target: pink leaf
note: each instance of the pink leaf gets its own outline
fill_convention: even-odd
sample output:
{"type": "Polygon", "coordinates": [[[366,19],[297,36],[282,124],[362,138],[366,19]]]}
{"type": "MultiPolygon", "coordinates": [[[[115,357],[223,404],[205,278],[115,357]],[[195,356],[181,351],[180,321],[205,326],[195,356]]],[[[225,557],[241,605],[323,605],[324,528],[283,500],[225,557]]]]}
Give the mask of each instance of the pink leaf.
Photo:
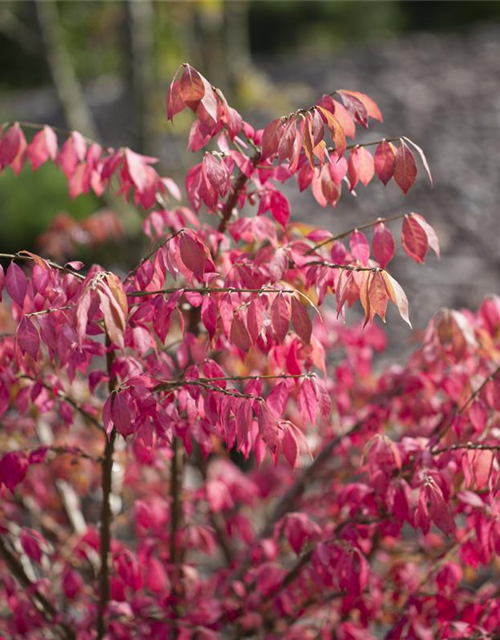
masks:
{"type": "Polygon", "coordinates": [[[305,307],[295,296],[292,296],[291,305],[291,317],[294,328],[297,334],[305,344],[310,344],[312,332],[312,323],[305,307]]]}
{"type": "Polygon", "coordinates": [[[17,485],[23,481],[28,468],[28,460],[23,452],[8,452],[0,460],[0,487],[2,483],[12,492],[13,492],[17,485]]]}
{"type": "Polygon", "coordinates": [[[232,319],[230,334],[230,340],[240,349],[244,352],[246,352],[250,349],[251,345],[250,337],[246,327],[243,321],[236,315],[232,319]]]}
{"type": "Polygon", "coordinates": [[[310,378],[305,378],[300,387],[298,395],[298,402],[299,410],[304,421],[308,420],[313,424],[315,424],[318,406],[318,398],[316,392],[315,386],[310,378]]]}
{"type": "Polygon", "coordinates": [[[20,348],[23,353],[28,353],[35,361],[40,347],[40,338],[38,332],[30,318],[25,315],[18,326],[17,335],[17,341],[20,348]]]}
{"type": "Polygon", "coordinates": [[[392,259],[395,253],[395,242],[391,230],[382,222],[378,222],[375,226],[372,244],[374,256],[381,268],[385,269],[387,265],[392,259]]]}
{"type": "Polygon", "coordinates": [[[263,440],[272,451],[275,451],[279,443],[278,430],[278,426],[276,421],[266,404],[260,403],[258,420],[259,432],[263,440]]]}
{"type": "Polygon", "coordinates": [[[290,310],[289,305],[283,294],[279,293],[274,300],[271,307],[271,322],[278,342],[283,343],[288,332],[290,320],[290,310]]]}
{"type": "Polygon", "coordinates": [[[401,140],[395,156],[394,175],[394,179],[405,195],[406,195],[416,179],[417,173],[417,169],[414,157],[411,151],[405,142],[401,140]]]}
{"type": "Polygon", "coordinates": [[[350,240],[350,248],[353,255],[363,266],[367,266],[370,255],[370,247],[367,239],[365,235],[361,232],[356,229],[351,233],[350,240]]]}
{"type": "Polygon", "coordinates": [[[6,279],[6,290],[14,302],[22,308],[26,294],[28,286],[27,280],[23,270],[12,260],[7,270],[6,279]]]}
{"type": "Polygon", "coordinates": [[[284,228],[285,228],[287,224],[290,217],[290,204],[286,196],[284,196],[281,192],[277,191],[273,191],[271,195],[270,201],[270,205],[271,213],[275,220],[284,228]]]}
{"type": "Polygon", "coordinates": [[[46,126],[34,136],[27,149],[27,153],[34,171],[35,171],[50,158],[53,162],[56,159],[58,150],[57,137],[52,128],[46,126]]]}
{"type": "Polygon", "coordinates": [[[123,393],[115,393],[112,397],[112,408],[111,410],[113,423],[118,432],[124,437],[126,437],[135,431],[132,422],[131,409],[123,393]]]}
{"type": "Polygon", "coordinates": [[[180,241],[180,255],[183,263],[198,279],[202,279],[204,273],[207,256],[204,247],[200,241],[194,239],[189,233],[182,233],[180,241]]]}
{"type": "Polygon", "coordinates": [[[22,147],[22,141],[24,137],[18,123],[15,123],[0,140],[0,171],[13,163],[17,157],[22,147]]]}
{"type": "Polygon", "coordinates": [[[389,142],[383,140],[377,147],[375,152],[374,163],[375,173],[385,186],[394,175],[395,155],[394,146],[389,142]]]}
{"type": "Polygon", "coordinates": [[[296,435],[293,429],[289,428],[287,424],[284,428],[284,433],[282,441],[282,447],[285,458],[292,468],[292,469],[296,467],[299,453],[299,446],[296,435]]]}
{"type": "Polygon", "coordinates": [[[410,257],[418,263],[423,263],[427,252],[428,244],[427,234],[419,222],[414,215],[405,215],[402,228],[402,237],[401,239],[403,248],[410,257]]]}

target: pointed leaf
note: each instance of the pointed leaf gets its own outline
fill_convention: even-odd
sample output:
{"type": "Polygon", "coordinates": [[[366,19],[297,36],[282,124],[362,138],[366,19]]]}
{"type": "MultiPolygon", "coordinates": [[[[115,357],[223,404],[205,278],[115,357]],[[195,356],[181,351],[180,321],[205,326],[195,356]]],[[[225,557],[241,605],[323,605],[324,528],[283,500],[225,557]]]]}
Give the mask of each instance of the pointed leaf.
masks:
{"type": "Polygon", "coordinates": [[[405,215],[402,228],[402,237],[401,239],[403,248],[410,257],[418,263],[423,263],[427,252],[428,244],[427,234],[419,222],[414,215],[405,215]]]}
{"type": "Polygon", "coordinates": [[[385,269],[386,265],[393,259],[395,252],[395,242],[391,231],[383,222],[379,222],[375,225],[372,245],[374,256],[381,268],[385,269]]]}
{"type": "Polygon", "coordinates": [[[416,179],[417,173],[417,168],[413,154],[407,144],[402,139],[396,153],[394,169],[394,179],[405,195],[406,195],[416,179]]]}
{"type": "Polygon", "coordinates": [[[291,303],[291,317],[294,328],[297,334],[305,344],[310,344],[312,332],[312,323],[308,313],[304,305],[294,296],[292,296],[291,303]]]}
{"type": "Polygon", "coordinates": [[[392,177],[393,177],[394,173],[395,159],[396,155],[394,146],[389,142],[383,140],[377,147],[374,158],[374,163],[375,173],[385,186],[392,177]]]}
{"type": "Polygon", "coordinates": [[[28,286],[28,282],[23,270],[12,260],[7,270],[6,279],[6,291],[15,303],[22,307],[24,302],[28,286]]]}
{"type": "Polygon", "coordinates": [[[285,298],[284,294],[279,293],[274,300],[271,307],[271,318],[272,326],[278,342],[283,343],[288,332],[290,320],[290,309],[287,301],[285,298]]]}

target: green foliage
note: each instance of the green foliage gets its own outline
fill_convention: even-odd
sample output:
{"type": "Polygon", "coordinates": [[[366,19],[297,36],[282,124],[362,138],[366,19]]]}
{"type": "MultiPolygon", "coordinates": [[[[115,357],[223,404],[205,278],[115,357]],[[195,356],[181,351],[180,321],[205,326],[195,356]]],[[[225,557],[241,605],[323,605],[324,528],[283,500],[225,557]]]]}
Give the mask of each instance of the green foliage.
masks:
{"type": "Polygon", "coordinates": [[[52,165],[46,164],[34,174],[30,167],[25,167],[22,172],[23,189],[19,189],[19,179],[13,173],[11,169],[6,170],[0,183],[0,200],[1,204],[0,227],[0,249],[32,249],[35,245],[36,239],[39,234],[46,230],[52,219],[59,213],[64,211],[76,218],[81,219],[99,208],[99,200],[94,196],[90,195],[72,200],[68,194],[67,182],[63,174],[52,165]]]}

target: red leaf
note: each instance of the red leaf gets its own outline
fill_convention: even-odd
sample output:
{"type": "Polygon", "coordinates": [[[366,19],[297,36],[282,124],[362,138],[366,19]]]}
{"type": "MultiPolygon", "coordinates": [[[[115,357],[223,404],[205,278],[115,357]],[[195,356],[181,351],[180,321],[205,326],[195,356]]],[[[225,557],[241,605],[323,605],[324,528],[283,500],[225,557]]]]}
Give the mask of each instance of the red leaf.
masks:
{"type": "Polygon", "coordinates": [[[230,184],[230,178],[228,170],[224,163],[219,161],[210,153],[206,153],[203,162],[203,172],[205,177],[213,188],[220,196],[224,196],[227,194],[230,184]]]}
{"type": "Polygon", "coordinates": [[[22,307],[24,302],[28,286],[27,279],[22,269],[12,260],[7,270],[6,279],[6,291],[15,303],[22,307]]]}
{"type": "Polygon", "coordinates": [[[289,395],[289,389],[286,382],[281,382],[273,387],[267,398],[267,404],[273,414],[276,418],[280,418],[284,415],[289,395]]]}
{"type": "Polygon", "coordinates": [[[360,261],[363,266],[367,266],[370,255],[370,247],[367,239],[365,235],[361,232],[356,229],[351,233],[350,240],[350,248],[352,253],[356,260],[360,261]]]}
{"type": "Polygon", "coordinates": [[[342,97],[344,101],[350,101],[353,106],[355,112],[359,108],[358,101],[362,104],[368,116],[381,122],[384,120],[377,104],[367,95],[357,91],[339,90],[338,92],[342,97]]]}
{"type": "Polygon", "coordinates": [[[377,271],[372,273],[368,289],[368,293],[370,310],[370,322],[378,314],[384,323],[387,305],[389,297],[386,284],[381,271],[377,271]]]}
{"type": "Polygon", "coordinates": [[[20,536],[20,542],[24,551],[30,559],[38,563],[40,563],[42,559],[42,551],[40,546],[41,538],[40,534],[36,531],[32,529],[22,529],[20,536]]]}
{"type": "Polygon", "coordinates": [[[284,433],[282,441],[282,448],[285,458],[292,468],[292,469],[296,467],[299,453],[300,450],[296,435],[293,430],[286,425],[284,428],[284,433]]]}
{"type": "Polygon", "coordinates": [[[180,254],[183,264],[199,279],[203,278],[207,256],[203,245],[189,234],[187,233],[182,233],[180,240],[180,254]]]}
{"type": "Polygon", "coordinates": [[[253,342],[256,342],[261,332],[263,324],[263,311],[261,298],[257,297],[249,305],[247,313],[247,321],[248,331],[253,342]]]}
{"type": "Polygon", "coordinates": [[[214,336],[216,331],[217,325],[217,316],[216,314],[217,306],[212,296],[208,295],[204,297],[201,307],[201,319],[207,330],[211,340],[214,336]]]}
{"type": "Polygon", "coordinates": [[[395,253],[395,242],[391,230],[383,222],[379,222],[375,225],[372,245],[374,256],[381,268],[385,269],[387,265],[392,259],[395,253]]]}
{"type": "Polygon", "coordinates": [[[27,149],[27,153],[34,171],[35,171],[50,158],[53,162],[56,159],[58,150],[57,137],[52,128],[46,126],[34,136],[27,149]]]}
{"type": "Polygon", "coordinates": [[[86,142],[82,135],[74,130],[64,143],[59,156],[59,162],[63,171],[68,179],[69,180],[73,174],[78,164],[84,161],[86,153],[86,142]]]}
{"type": "Polygon", "coordinates": [[[30,318],[25,315],[19,324],[16,336],[19,347],[23,353],[28,353],[35,361],[40,347],[40,338],[38,332],[30,318]]]}
{"type": "Polygon", "coordinates": [[[427,159],[422,149],[415,143],[407,137],[403,136],[404,141],[405,140],[415,148],[419,155],[422,161],[424,167],[427,173],[431,186],[433,186],[433,180],[429,165],[428,164],[427,159]]]}
{"type": "Polygon", "coordinates": [[[264,160],[271,158],[277,153],[283,127],[283,122],[281,118],[277,118],[265,127],[262,137],[262,148],[261,159],[264,160]]]}
{"type": "Polygon", "coordinates": [[[279,443],[279,432],[277,423],[271,412],[265,403],[261,402],[259,408],[258,425],[261,438],[274,453],[279,443]]]}
{"type": "Polygon", "coordinates": [[[78,301],[75,311],[76,327],[80,347],[81,347],[86,335],[88,316],[92,298],[92,293],[90,289],[86,289],[78,301]]]}
{"type": "Polygon", "coordinates": [[[394,179],[405,195],[406,195],[416,179],[417,173],[417,169],[414,156],[406,143],[402,139],[396,153],[394,168],[394,179]]]}
{"type": "MultiPolygon", "coordinates": [[[[336,116],[324,107],[318,105],[317,107],[316,107],[325,123],[330,131],[334,144],[336,153],[341,156],[345,153],[346,147],[346,135],[348,135],[343,126],[336,116]]],[[[342,106],[336,103],[339,107],[342,106]]]]}
{"type": "Polygon", "coordinates": [[[290,320],[290,309],[288,303],[283,294],[279,293],[274,300],[271,307],[271,318],[272,326],[279,343],[285,342],[284,341],[288,332],[290,320]]]}
{"type": "Polygon", "coordinates": [[[15,123],[0,140],[0,171],[10,165],[16,158],[21,150],[22,144],[22,140],[24,137],[18,123],[15,123]]]}
{"type": "Polygon", "coordinates": [[[291,317],[294,328],[297,334],[305,344],[310,344],[312,332],[312,323],[305,307],[295,296],[292,296],[291,305],[291,317]]]}
{"type": "Polygon", "coordinates": [[[363,147],[357,147],[351,151],[348,162],[350,187],[352,191],[355,188],[359,181],[366,187],[373,177],[374,173],[374,159],[368,150],[363,147]]]}
{"type": "Polygon", "coordinates": [[[416,213],[411,213],[413,219],[417,220],[420,225],[426,234],[429,247],[435,252],[438,258],[440,257],[440,250],[439,241],[436,233],[434,229],[421,215],[416,213]]]}
{"type": "Polygon", "coordinates": [[[270,201],[270,205],[271,213],[275,220],[284,228],[285,228],[287,224],[290,217],[290,204],[286,196],[284,196],[281,192],[277,191],[273,191],[271,195],[270,201]]]}
{"type": "Polygon", "coordinates": [[[124,437],[126,437],[131,434],[134,430],[131,417],[131,409],[125,398],[123,393],[114,393],[112,399],[112,403],[111,412],[114,425],[118,432],[124,437]]]}
{"type": "Polygon", "coordinates": [[[375,173],[385,186],[392,177],[394,176],[395,157],[395,149],[393,145],[385,140],[383,140],[377,147],[374,159],[374,163],[375,173]]]}
{"type": "Polygon", "coordinates": [[[475,430],[480,433],[485,429],[488,418],[488,410],[486,405],[480,398],[476,398],[471,405],[469,412],[469,416],[472,424],[475,430]]]}
{"type": "Polygon", "coordinates": [[[427,234],[417,219],[412,215],[405,215],[402,228],[402,246],[407,254],[418,263],[423,263],[427,252],[428,244],[427,234]]]}
{"type": "Polygon", "coordinates": [[[247,352],[251,346],[251,342],[249,334],[245,325],[243,321],[236,315],[233,318],[231,325],[230,339],[236,346],[244,352],[247,352]]]}
{"type": "Polygon", "coordinates": [[[300,413],[303,420],[305,421],[309,420],[313,424],[315,424],[318,405],[318,398],[316,392],[315,386],[310,378],[305,378],[302,383],[299,390],[297,401],[300,413]]]}
{"type": "Polygon", "coordinates": [[[205,88],[200,74],[188,64],[185,64],[180,84],[180,96],[184,103],[190,108],[195,111],[205,94],[205,88]]]}
{"type": "Polygon", "coordinates": [[[23,481],[28,468],[28,460],[23,452],[7,452],[0,460],[0,487],[2,483],[12,492],[13,492],[17,485],[23,481]]]}

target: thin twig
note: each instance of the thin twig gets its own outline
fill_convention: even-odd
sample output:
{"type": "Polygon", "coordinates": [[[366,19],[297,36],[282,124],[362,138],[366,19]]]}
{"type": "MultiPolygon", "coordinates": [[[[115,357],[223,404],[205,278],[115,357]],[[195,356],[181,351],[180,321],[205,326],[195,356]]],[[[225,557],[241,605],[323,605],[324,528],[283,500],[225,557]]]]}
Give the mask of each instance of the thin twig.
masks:
{"type": "MultiPolygon", "coordinates": [[[[249,178],[245,173],[241,172],[234,184],[226,202],[223,206],[221,212],[221,219],[218,227],[218,231],[221,235],[224,233],[233,211],[244,188],[249,179],[249,178]]],[[[256,166],[261,158],[261,151],[257,150],[255,154],[250,159],[253,165],[256,166]]]]}
{"type": "MultiPolygon", "coordinates": [[[[75,276],[81,280],[85,280],[85,276],[67,267],[61,265],[50,260],[42,258],[47,264],[53,268],[69,274],[75,276]]],[[[7,258],[15,260],[35,261],[35,258],[30,255],[26,254],[26,255],[20,252],[14,253],[0,253],[0,258],[7,258]]]]}
{"type": "Polygon", "coordinates": [[[174,238],[184,231],[186,230],[183,228],[170,235],[162,241],[157,244],[147,255],[142,258],[137,266],[132,270],[128,273],[124,280],[124,283],[128,281],[130,278],[134,277],[143,264],[148,260],[155,255],[158,250],[159,250],[174,238]]]}
{"type": "Polygon", "coordinates": [[[436,434],[431,449],[431,453],[435,453],[435,448],[439,442],[444,437],[451,427],[455,418],[463,413],[480,393],[488,383],[499,375],[500,371],[500,364],[491,374],[487,376],[479,386],[456,411],[452,413],[443,430],[437,433],[436,434]]]}
{"type": "Polygon", "coordinates": [[[139,291],[126,293],[128,296],[137,297],[142,297],[151,295],[166,294],[172,294],[181,291],[188,293],[197,293],[201,295],[216,293],[271,293],[282,293],[293,294],[297,291],[293,289],[283,289],[266,287],[260,288],[217,287],[174,287],[164,289],[149,291],[139,291]]]}
{"type": "Polygon", "coordinates": [[[357,230],[363,230],[371,227],[381,222],[385,223],[395,221],[404,218],[405,214],[400,214],[389,217],[380,217],[370,222],[352,228],[346,231],[336,235],[330,237],[318,243],[307,252],[308,255],[312,253],[319,248],[325,245],[335,241],[340,240],[348,236],[352,233],[357,230]]]}

